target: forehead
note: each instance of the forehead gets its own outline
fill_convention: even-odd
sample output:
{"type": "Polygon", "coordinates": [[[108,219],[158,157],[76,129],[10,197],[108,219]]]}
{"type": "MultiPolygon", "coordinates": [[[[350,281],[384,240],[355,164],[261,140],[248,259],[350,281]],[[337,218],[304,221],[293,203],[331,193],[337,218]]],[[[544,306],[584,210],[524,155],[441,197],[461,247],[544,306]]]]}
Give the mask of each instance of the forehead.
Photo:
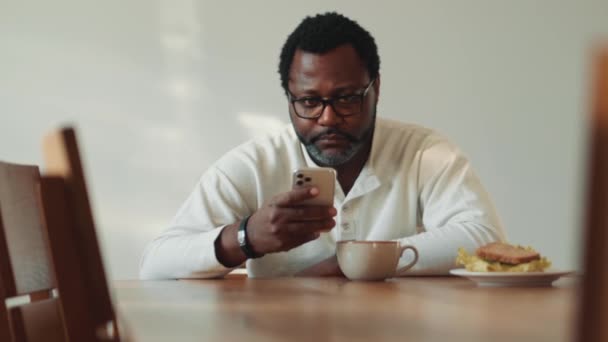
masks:
{"type": "Polygon", "coordinates": [[[295,89],[304,89],[317,88],[322,86],[329,87],[359,87],[369,81],[368,72],[363,62],[359,57],[353,47],[349,44],[345,44],[322,54],[308,52],[298,49],[295,52],[289,74],[289,85],[295,89]]]}

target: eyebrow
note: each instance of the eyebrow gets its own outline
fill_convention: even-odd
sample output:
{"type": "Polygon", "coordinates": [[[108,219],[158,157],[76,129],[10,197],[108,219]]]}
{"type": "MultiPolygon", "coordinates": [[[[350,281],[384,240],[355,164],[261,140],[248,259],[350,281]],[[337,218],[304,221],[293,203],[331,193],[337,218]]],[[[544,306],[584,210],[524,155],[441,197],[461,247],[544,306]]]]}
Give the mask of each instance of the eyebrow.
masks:
{"type": "MultiPolygon", "coordinates": [[[[337,94],[343,93],[349,91],[353,93],[354,93],[362,88],[362,86],[358,86],[351,85],[347,86],[343,86],[336,88],[331,91],[331,95],[334,96],[337,94]]],[[[315,96],[315,97],[320,96],[316,90],[314,89],[304,89],[296,92],[300,93],[302,93],[296,97],[300,97],[315,96]]],[[[293,96],[297,95],[292,92],[293,96]]]]}

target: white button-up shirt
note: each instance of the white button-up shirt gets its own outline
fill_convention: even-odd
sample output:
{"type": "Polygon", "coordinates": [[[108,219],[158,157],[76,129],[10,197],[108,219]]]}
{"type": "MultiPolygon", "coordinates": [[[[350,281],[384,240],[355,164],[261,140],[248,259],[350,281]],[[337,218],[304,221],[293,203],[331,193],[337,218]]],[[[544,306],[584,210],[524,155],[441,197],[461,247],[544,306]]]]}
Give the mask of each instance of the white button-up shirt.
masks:
{"type": "MultiPolygon", "coordinates": [[[[432,130],[413,125],[378,118],[369,159],[346,197],[337,181],[335,192],[334,205],[338,211],[335,228],[317,239],[286,252],[268,254],[261,258],[247,261],[247,270],[250,277],[290,276],[335,254],[336,241],[349,239],[372,240],[398,240],[405,244],[415,245],[419,252],[419,262],[405,274],[444,274],[453,267],[458,247],[470,250],[488,242],[505,239],[493,204],[464,155],[452,144],[432,130]]],[[[276,194],[290,190],[292,172],[299,167],[316,167],[290,125],[277,134],[248,142],[230,151],[206,171],[167,229],[149,244],[144,253],[140,266],[140,275],[143,279],[220,277],[229,272],[216,258],[214,242],[223,228],[251,214],[276,194]]],[[[414,257],[407,250],[401,258],[399,267],[406,264],[414,257]]]]}

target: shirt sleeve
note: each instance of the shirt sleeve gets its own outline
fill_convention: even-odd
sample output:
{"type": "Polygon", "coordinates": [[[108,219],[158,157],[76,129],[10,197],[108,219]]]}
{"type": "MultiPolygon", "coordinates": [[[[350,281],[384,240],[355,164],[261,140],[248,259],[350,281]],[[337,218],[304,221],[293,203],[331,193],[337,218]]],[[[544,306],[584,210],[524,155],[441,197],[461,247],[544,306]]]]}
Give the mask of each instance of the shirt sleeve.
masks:
{"type": "MultiPolygon", "coordinates": [[[[421,223],[418,234],[400,240],[402,244],[413,245],[419,251],[419,261],[409,270],[401,275],[446,275],[450,269],[456,268],[455,261],[457,250],[461,247],[471,251],[484,244],[505,239],[502,227],[494,206],[488,194],[472,169],[468,160],[456,147],[443,138],[435,137],[420,152],[418,186],[421,223]]],[[[413,260],[413,252],[406,250],[400,260],[399,267],[403,267],[413,260]]]]}
{"type": "Polygon", "coordinates": [[[145,250],[140,263],[140,279],[210,278],[222,277],[233,269],[225,267],[217,260],[214,243],[221,231],[225,226],[236,222],[250,212],[246,201],[228,177],[216,167],[212,167],[201,178],[198,184],[182,206],[170,224],[169,228],[150,243],[145,250]]]}

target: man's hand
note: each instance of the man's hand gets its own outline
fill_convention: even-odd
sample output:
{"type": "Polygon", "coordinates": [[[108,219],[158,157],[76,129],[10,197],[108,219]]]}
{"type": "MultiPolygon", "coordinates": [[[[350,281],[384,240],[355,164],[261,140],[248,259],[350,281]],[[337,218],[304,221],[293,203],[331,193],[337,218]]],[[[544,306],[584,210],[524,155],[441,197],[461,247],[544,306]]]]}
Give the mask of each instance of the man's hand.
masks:
{"type": "Polygon", "coordinates": [[[295,276],[300,277],[345,277],[341,270],[338,264],[336,256],[331,256],[333,257],[328,258],[297,273],[295,276]]]}
{"type": "MultiPolygon", "coordinates": [[[[313,198],[319,194],[319,190],[315,188],[301,188],[277,195],[251,216],[247,225],[247,236],[254,253],[258,255],[289,250],[319,237],[320,233],[331,230],[335,225],[334,216],[338,213],[334,207],[322,206],[306,206],[298,205],[304,200],[313,198]]],[[[247,258],[240,248],[237,238],[237,233],[240,221],[225,227],[214,243],[216,256],[219,262],[226,267],[235,267],[243,263],[247,258]]]]}
{"type": "Polygon", "coordinates": [[[250,217],[247,226],[247,233],[250,245],[256,254],[264,254],[289,250],[319,237],[321,232],[327,232],[335,226],[334,216],[338,213],[334,207],[322,206],[303,206],[298,204],[304,200],[315,197],[319,194],[319,189],[314,188],[302,188],[279,194],[274,197],[250,217]]]}

